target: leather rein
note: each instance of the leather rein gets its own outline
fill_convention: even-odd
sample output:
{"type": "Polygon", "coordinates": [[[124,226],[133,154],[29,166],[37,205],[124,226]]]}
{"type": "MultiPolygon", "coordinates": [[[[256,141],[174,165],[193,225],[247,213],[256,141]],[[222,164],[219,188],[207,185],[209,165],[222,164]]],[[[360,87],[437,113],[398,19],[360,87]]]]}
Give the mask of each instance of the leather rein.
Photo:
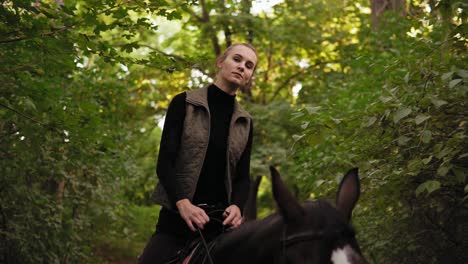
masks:
{"type": "MultiPolygon", "coordinates": [[[[210,218],[210,220],[212,220],[218,223],[222,226],[222,229],[221,233],[225,233],[225,229],[222,224],[223,220],[209,215],[216,213],[224,212],[224,209],[219,209],[215,206],[208,205],[204,204],[201,205],[197,205],[200,207],[205,210],[205,211],[210,218]]],[[[206,252],[206,256],[208,259],[210,264],[214,264],[211,254],[211,249],[213,248],[209,248],[205,238],[201,230],[197,227],[195,228],[198,232],[201,241],[206,252]]]]}

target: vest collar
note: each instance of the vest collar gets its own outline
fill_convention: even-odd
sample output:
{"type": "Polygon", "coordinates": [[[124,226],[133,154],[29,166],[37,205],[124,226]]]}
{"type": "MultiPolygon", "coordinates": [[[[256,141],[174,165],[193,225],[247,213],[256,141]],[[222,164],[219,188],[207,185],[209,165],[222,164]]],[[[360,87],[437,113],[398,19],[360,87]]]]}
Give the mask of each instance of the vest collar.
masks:
{"type": "MultiPolygon", "coordinates": [[[[186,102],[190,103],[194,105],[202,106],[209,110],[207,95],[208,97],[208,86],[206,86],[200,89],[187,91],[186,102]]],[[[251,115],[240,106],[240,105],[237,101],[237,99],[234,100],[233,116],[233,120],[237,120],[235,119],[242,117],[252,119],[251,115]]]]}

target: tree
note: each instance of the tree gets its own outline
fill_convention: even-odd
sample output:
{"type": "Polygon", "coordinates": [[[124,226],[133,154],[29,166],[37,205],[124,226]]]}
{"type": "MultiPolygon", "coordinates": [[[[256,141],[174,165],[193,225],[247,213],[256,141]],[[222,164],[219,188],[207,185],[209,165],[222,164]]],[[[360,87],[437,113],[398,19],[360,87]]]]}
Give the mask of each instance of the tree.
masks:
{"type": "MultiPolygon", "coordinates": [[[[135,231],[143,207],[151,203],[149,196],[156,181],[155,166],[160,130],[157,126],[174,94],[210,83],[215,73],[213,61],[223,48],[234,42],[248,42],[257,47],[260,57],[254,89],[238,97],[255,118],[252,176],[268,175],[268,165],[277,165],[287,178],[286,183],[298,186],[300,199],[334,194],[336,176],[357,165],[363,176],[363,197],[355,212],[355,226],[366,255],[376,263],[405,263],[466,262],[464,233],[467,214],[464,204],[466,193],[466,85],[467,81],[464,30],[467,18],[463,5],[455,1],[379,2],[378,30],[373,30],[372,10],[369,1],[285,1],[273,6],[271,12],[254,13],[254,1],[206,1],[76,1],[6,1],[0,8],[0,175],[0,260],[7,263],[68,262],[95,262],[95,249],[103,243],[130,243],[143,236],[135,231]],[[408,16],[382,11],[407,5],[408,16]]],[[[271,200],[265,179],[259,191],[259,207],[263,216],[271,210],[271,200]]],[[[154,225],[157,209],[150,208],[147,216],[154,225]]]]}
{"type": "Polygon", "coordinates": [[[372,13],[371,14],[372,21],[372,25],[374,29],[378,29],[381,22],[382,16],[386,11],[392,11],[396,13],[400,14],[401,18],[406,16],[406,1],[404,0],[371,0],[370,3],[372,13]]]}

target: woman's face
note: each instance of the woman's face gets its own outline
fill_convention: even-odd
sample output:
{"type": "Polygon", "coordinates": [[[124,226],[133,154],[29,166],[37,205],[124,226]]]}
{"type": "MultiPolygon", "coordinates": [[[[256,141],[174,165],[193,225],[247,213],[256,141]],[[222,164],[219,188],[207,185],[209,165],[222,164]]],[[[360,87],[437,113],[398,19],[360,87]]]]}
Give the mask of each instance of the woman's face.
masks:
{"type": "Polygon", "coordinates": [[[243,87],[249,82],[253,74],[255,67],[257,63],[257,57],[253,50],[243,45],[238,45],[233,47],[228,52],[225,59],[217,63],[219,70],[217,77],[222,79],[221,81],[233,84],[243,87]]]}

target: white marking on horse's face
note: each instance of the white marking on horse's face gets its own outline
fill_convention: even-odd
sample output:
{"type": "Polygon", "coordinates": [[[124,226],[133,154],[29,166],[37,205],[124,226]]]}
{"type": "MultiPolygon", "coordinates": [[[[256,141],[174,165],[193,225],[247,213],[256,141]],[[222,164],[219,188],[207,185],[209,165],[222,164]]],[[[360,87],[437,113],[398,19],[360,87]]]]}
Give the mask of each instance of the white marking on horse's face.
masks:
{"type": "Polygon", "coordinates": [[[348,244],[349,245],[346,245],[342,248],[337,248],[332,252],[331,261],[334,264],[365,264],[367,263],[365,259],[348,244]]]}
{"type": "Polygon", "coordinates": [[[350,247],[348,246],[343,247],[345,248],[341,248],[335,249],[332,253],[331,260],[333,264],[351,264],[347,256],[346,247],[350,247]]]}

